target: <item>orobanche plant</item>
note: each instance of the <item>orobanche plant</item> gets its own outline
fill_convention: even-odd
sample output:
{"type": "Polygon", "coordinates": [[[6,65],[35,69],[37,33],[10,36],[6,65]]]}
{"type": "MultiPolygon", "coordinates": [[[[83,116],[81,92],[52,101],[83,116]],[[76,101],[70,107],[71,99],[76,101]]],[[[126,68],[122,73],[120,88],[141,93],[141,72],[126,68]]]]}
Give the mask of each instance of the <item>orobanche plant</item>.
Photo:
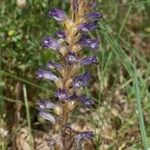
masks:
{"type": "Polygon", "coordinates": [[[88,36],[88,32],[97,28],[97,23],[100,18],[102,18],[102,14],[98,12],[92,11],[96,8],[97,4],[94,0],[70,0],[71,9],[70,10],[70,16],[67,16],[65,12],[57,8],[53,9],[48,13],[49,17],[53,17],[60,24],[62,29],[56,33],[57,39],[55,39],[49,36],[45,37],[42,42],[43,47],[52,50],[56,52],[56,55],[59,55],[59,59],[57,63],[50,60],[47,65],[47,69],[40,69],[37,73],[37,77],[41,79],[41,78],[46,80],[51,81],[56,85],[57,89],[54,95],[57,99],[56,103],[53,103],[48,100],[39,100],[37,104],[38,106],[39,115],[54,124],[54,126],[59,126],[56,130],[57,134],[53,135],[48,140],[49,145],[51,150],[68,150],[70,149],[75,150],[86,149],[86,141],[90,141],[94,135],[92,131],[87,131],[79,133],[75,132],[71,127],[71,123],[68,122],[68,118],[70,114],[75,108],[78,103],[82,104],[87,108],[91,108],[94,102],[91,98],[81,95],[81,91],[82,87],[86,87],[88,84],[88,82],[92,76],[88,71],[83,73],[83,67],[87,65],[92,65],[98,63],[96,56],[89,56],[83,57],[82,52],[84,48],[89,48],[95,51],[99,46],[99,41],[96,39],[92,39],[88,36]]]}

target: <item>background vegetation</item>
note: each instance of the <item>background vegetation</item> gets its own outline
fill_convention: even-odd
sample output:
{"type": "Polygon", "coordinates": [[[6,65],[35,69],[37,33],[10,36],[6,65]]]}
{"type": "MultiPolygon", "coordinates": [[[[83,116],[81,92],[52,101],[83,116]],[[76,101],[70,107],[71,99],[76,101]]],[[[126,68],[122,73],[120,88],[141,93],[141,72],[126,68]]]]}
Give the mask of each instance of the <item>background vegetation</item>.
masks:
{"type": "MultiPolygon", "coordinates": [[[[84,53],[95,53],[99,59],[99,65],[91,68],[94,77],[90,85],[91,88],[86,89],[86,93],[91,95],[95,100],[95,105],[93,109],[89,111],[79,107],[72,117],[74,127],[77,131],[91,129],[95,132],[95,138],[97,150],[137,150],[150,149],[150,62],[150,0],[99,0],[99,5],[97,10],[103,13],[104,17],[99,24],[99,29],[90,35],[96,35],[101,41],[101,46],[97,52],[92,52],[86,49],[84,53]]],[[[37,117],[36,103],[37,99],[42,98],[51,99],[53,88],[52,84],[37,80],[35,74],[38,68],[45,65],[49,59],[55,60],[57,57],[55,53],[52,53],[48,50],[44,50],[41,46],[41,39],[46,35],[54,35],[54,31],[57,31],[59,26],[54,20],[47,17],[48,10],[55,7],[61,8],[68,12],[69,5],[68,0],[28,0],[25,6],[19,6],[15,0],[1,0],[0,4],[0,90],[0,145],[2,150],[9,149],[13,149],[28,150],[33,148],[37,150],[39,149],[48,150],[45,139],[52,132],[50,123],[37,117]]]]}

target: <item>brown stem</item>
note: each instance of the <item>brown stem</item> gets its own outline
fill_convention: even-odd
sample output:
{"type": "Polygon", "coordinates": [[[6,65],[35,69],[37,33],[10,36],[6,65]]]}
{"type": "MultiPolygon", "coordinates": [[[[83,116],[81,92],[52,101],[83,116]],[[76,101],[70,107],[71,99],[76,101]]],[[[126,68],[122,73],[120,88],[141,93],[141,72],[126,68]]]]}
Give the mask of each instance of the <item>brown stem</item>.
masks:
{"type": "Polygon", "coordinates": [[[63,104],[62,114],[62,118],[61,129],[62,129],[67,122],[68,118],[68,107],[66,102],[65,104],[63,104]]]}

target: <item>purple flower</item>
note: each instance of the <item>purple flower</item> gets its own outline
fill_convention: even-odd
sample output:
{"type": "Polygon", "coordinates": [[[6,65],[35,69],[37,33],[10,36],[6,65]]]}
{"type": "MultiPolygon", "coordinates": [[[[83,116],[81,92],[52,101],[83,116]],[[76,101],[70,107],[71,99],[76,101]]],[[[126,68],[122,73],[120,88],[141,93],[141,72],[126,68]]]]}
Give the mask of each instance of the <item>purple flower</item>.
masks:
{"type": "Polygon", "coordinates": [[[41,70],[40,69],[37,73],[37,77],[41,79],[41,78],[44,79],[50,80],[53,81],[58,80],[58,77],[49,71],[41,70]]]}
{"type": "Polygon", "coordinates": [[[65,39],[66,37],[66,36],[65,32],[61,31],[57,31],[59,32],[56,32],[56,36],[62,39],[65,39]]]}
{"type": "Polygon", "coordinates": [[[97,2],[93,1],[92,0],[89,4],[89,7],[93,8],[92,9],[96,7],[97,7],[97,2]]]}
{"type": "Polygon", "coordinates": [[[85,74],[75,77],[75,78],[73,82],[73,87],[75,88],[79,88],[83,86],[86,86],[87,85],[89,80],[90,80],[91,76],[92,75],[88,72],[83,73],[85,74]]]}
{"type": "Polygon", "coordinates": [[[56,123],[56,119],[53,115],[48,112],[41,110],[39,110],[39,116],[55,124],[56,123]]]}
{"type": "Polygon", "coordinates": [[[58,89],[55,94],[56,97],[60,100],[68,100],[69,97],[67,91],[64,89],[58,89]]]}
{"type": "Polygon", "coordinates": [[[91,140],[93,136],[94,136],[92,131],[85,131],[87,132],[82,132],[78,134],[74,137],[76,141],[77,139],[77,141],[84,140],[88,140],[86,139],[91,140]]]}
{"type": "Polygon", "coordinates": [[[90,47],[94,50],[98,48],[100,43],[98,40],[94,39],[92,39],[90,45],[90,47]]]}
{"type": "Polygon", "coordinates": [[[97,56],[91,56],[84,58],[80,60],[80,64],[83,65],[96,64],[98,63],[98,61],[96,57],[97,56]]]}
{"type": "Polygon", "coordinates": [[[78,62],[78,58],[75,53],[71,52],[69,52],[66,57],[65,59],[68,64],[70,65],[74,64],[78,62]]]}
{"type": "Polygon", "coordinates": [[[42,42],[44,48],[49,48],[55,50],[59,49],[61,46],[59,42],[58,44],[58,41],[49,36],[47,36],[47,38],[46,36],[42,42]]]}
{"type": "Polygon", "coordinates": [[[56,105],[48,100],[39,100],[37,103],[38,107],[41,109],[53,109],[55,106],[56,105]]]}
{"type": "Polygon", "coordinates": [[[55,63],[49,60],[48,64],[47,65],[48,68],[51,69],[61,70],[62,69],[62,65],[58,63],[55,63]]]}
{"type": "Polygon", "coordinates": [[[100,43],[97,39],[90,39],[86,36],[82,36],[80,40],[79,39],[79,44],[80,44],[85,47],[89,47],[93,49],[93,50],[98,48],[100,43]]]}
{"type": "Polygon", "coordinates": [[[60,22],[65,20],[66,16],[65,12],[62,10],[55,8],[57,9],[54,9],[50,11],[49,11],[48,15],[51,17],[52,16],[55,20],[60,21],[60,22]]]}
{"type": "Polygon", "coordinates": [[[83,96],[80,96],[79,99],[82,104],[89,108],[94,104],[94,102],[91,98],[83,96]]]}
{"type": "Polygon", "coordinates": [[[89,22],[80,24],[79,26],[79,30],[83,32],[87,32],[97,28],[97,22],[95,21],[93,22],[89,22]]]}
{"type": "Polygon", "coordinates": [[[102,13],[98,12],[91,12],[87,14],[86,17],[91,20],[100,20],[98,19],[102,18],[102,13]]]}
{"type": "Polygon", "coordinates": [[[78,97],[78,95],[74,92],[72,96],[69,97],[69,99],[73,101],[77,99],[78,97]]]}

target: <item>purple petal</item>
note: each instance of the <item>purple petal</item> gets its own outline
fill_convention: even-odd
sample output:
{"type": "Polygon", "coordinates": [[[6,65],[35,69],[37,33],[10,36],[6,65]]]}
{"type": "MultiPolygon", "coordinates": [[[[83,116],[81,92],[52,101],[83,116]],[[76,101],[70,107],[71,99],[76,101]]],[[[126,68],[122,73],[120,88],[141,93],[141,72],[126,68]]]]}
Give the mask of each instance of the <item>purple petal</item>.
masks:
{"type": "Polygon", "coordinates": [[[49,71],[41,70],[40,69],[37,73],[37,77],[41,79],[45,79],[53,81],[58,80],[58,77],[49,71]]]}
{"type": "Polygon", "coordinates": [[[58,63],[55,63],[49,60],[48,64],[47,65],[48,68],[51,69],[61,70],[62,69],[62,65],[58,63]]]}
{"type": "Polygon", "coordinates": [[[58,89],[55,94],[56,97],[60,100],[67,100],[69,97],[67,91],[64,89],[58,89]]]}
{"type": "Polygon", "coordinates": [[[98,48],[100,43],[97,39],[91,39],[86,36],[82,36],[80,40],[79,39],[79,44],[83,45],[81,46],[92,48],[94,50],[98,48]]]}
{"type": "Polygon", "coordinates": [[[89,80],[90,80],[91,76],[92,75],[88,72],[85,72],[84,74],[76,77],[73,82],[73,87],[75,88],[79,88],[83,86],[86,86],[87,85],[89,80]]]}
{"type": "Polygon", "coordinates": [[[62,39],[65,39],[66,37],[66,36],[65,32],[61,31],[57,31],[59,32],[56,32],[56,36],[62,39]]]}
{"type": "Polygon", "coordinates": [[[98,63],[98,61],[96,57],[97,56],[91,56],[84,58],[80,60],[80,64],[83,65],[96,64],[98,63]]]}
{"type": "Polygon", "coordinates": [[[85,16],[89,19],[94,20],[98,20],[102,18],[102,13],[98,12],[91,12],[89,13],[85,16]]]}
{"type": "Polygon", "coordinates": [[[89,4],[89,7],[93,8],[92,9],[96,7],[97,7],[97,2],[93,1],[92,0],[89,4]]]}
{"type": "Polygon", "coordinates": [[[69,97],[70,100],[74,100],[78,98],[77,94],[74,92],[72,96],[69,97]]]}
{"type": "Polygon", "coordinates": [[[37,103],[38,107],[41,109],[51,109],[55,107],[55,104],[51,102],[48,100],[39,100],[37,103]]]}
{"type": "Polygon", "coordinates": [[[51,114],[45,111],[41,110],[39,110],[39,116],[55,124],[56,122],[56,121],[55,117],[51,114]]]}
{"type": "Polygon", "coordinates": [[[78,134],[74,137],[76,141],[77,140],[79,141],[82,140],[88,140],[86,139],[91,140],[93,136],[94,136],[92,131],[85,131],[87,132],[82,132],[78,134]]]}
{"type": "Polygon", "coordinates": [[[65,12],[62,10],[55,8],[57,9],[54,9],[50,11],[49,11],[48,15],[51,17],[52,16],[55,20],[60,21],[60,22],[65,20],[66,16],[65,12]]]}
{"type": "Polygon", "coordinates": [[[70,65],[74,64],[78,62],[78,58],[75,53],[71,52],[69,52],[66,57],[65,59],[68,64],[70,65]]]}
{"type": "Polygon", "coordinates": [[[90,45],[90,47],[94,50],[98,48],[100,43],[98,40],[94,39],[92,39],[90,45]]]}
{"type": "Polygon", "coordinates": [[[59,42],[58,44],[58,41],[49,36],[47,36],[47,38],[46,36],[42,42],[43,47],[45,48],[49,48],[55,50],[59,49],[61,46],[59,42]]]}
{"type": "Polygon", "coordinates": [[[93,22],[89,22],[80,24],[79,26],[79,30],[83,32],[87,32],[93,30],[97,28],[97,22],[95,21],[93,22]]]}
{"type": "Polygon", "coordinates": [[[80,96],[79,99],[82,104],[89,108],[94,104],[94,101],[93,100],[89,98],[84,96],[80,96]]]}

